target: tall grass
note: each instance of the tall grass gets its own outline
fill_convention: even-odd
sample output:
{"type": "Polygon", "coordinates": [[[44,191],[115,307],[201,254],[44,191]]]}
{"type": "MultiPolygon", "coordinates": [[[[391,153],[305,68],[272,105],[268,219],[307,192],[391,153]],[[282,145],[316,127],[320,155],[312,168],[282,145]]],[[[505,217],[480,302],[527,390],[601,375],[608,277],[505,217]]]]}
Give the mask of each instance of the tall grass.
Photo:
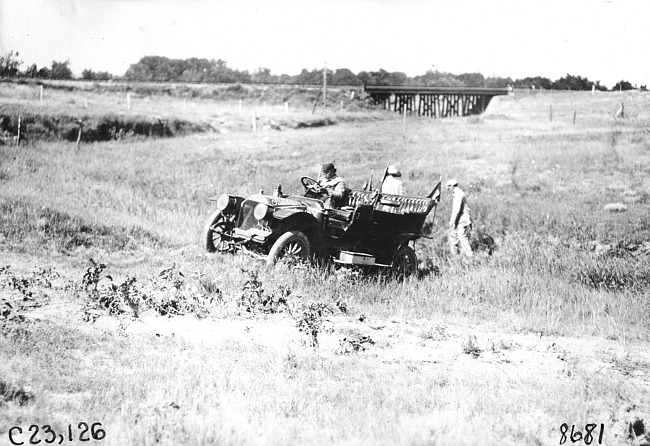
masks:
{"type": "MultiPolygon", "coordinates": [[[[517,315],[517,321],[501,320],[502,325],[561,333],[593,333],[616,337],[620,325],[640,336],[649,323],[639,293],[648,292],[649,262],[647,252],[639,249],[636,255],[613,262],[592,252],[595,243],[636,243],[637,247],[650,240],[647,202],[632,203],[626,213],[609,213],[603,209],[606,203],[619,200],[627,190],[648,194],[648,183],[637,174],[650,166],[647,138],[641,119],[618,120],[602,117],[614,101],[608,96],[554,93],[554,123],[537,116],[549,97],[497,98],[485,116],[467,119],[432,120],[427,118],[411,118],[404,133],[401,120],[363,124],[342,124],[326,129],[266,133],[262,135],[235,133],[208,139],[189,137],[166,140],[100,143],[84,146],[78,154],[62,143],[0,148],[3,208],[12,216],[3,218],[4,248],[30,250],[28,240],[57,239],[55,251],[95,248],[119,254],[127,243],[106,241],[111,237],[128,237],[141,249],[182,248],[186,253],[199,249],[203,219],[212,212],[208,197],[224,191],[245,196],[261,189],[271,191],[280,182],[286,192],[301,193],[300,175],[316,175],[320,162],[333,161],[351,187],[361,187],[373,170],[376,179],[387,162],[396,163],[404,173],[407,193],[426,195],[441,176],[457,178],[469,195],[476,232],[492,236],[498,245],[495,254],[468,267],[447,261],[444,226],[449,210],[449,198],[444,196],[432,227],[434,239],[417,242],[421,260],[438,265],[441,275],[428,275],[407,286],[379,283],[344,289],[365,312],[423,316],[434,314],[457,315],[459,311],[478,320],[498,312],[517,315]],[[571,109],[574,102],[590,110],[578,129],[561,111],[571,109]],[[57,223],[56,214],[75,224],[57,223]]],[[[328,295],[341,290],[323,288],[323,282],[315,279],[308,287],[294,283],[307,294],[328,295]]],[[[201,268],[217,259],[192,258],[189,268],[201,268]]],[[[227,270],[229,260],[219,260],[227,270]]],[[[643,117],[645,107],[636,110],[643,117]]]]}
{"type": "MultiPolygon", "coordinates": [[[[6,259],[0,265],[0,281],[33,265],[59,269],[63,278],[53,279],[44,293],[56,323],[41,321],[0,324],[0,406],[0,434],[4,439],[9,425],[48,424],[59,431],[81,421],[104,423],[107,444],[332,444],[551,444],[559,440],[559,424],[607,423],[606,441],[625,438],[627,426],[615,410],[636,413],[633,405],[621,406],[640,395],[616,367],[627,367],[631,343],[649,339],[650,232],[647,173],[650,165],[647,98],[636,93],[559,93],[496,98],[484,116],[441,120],[410,117],[404,131],[402,118],[385,112],[379,120],[353,121],[322,128],[251,133],[244,130],[163,140],[126,140],[82,145],[78,152],[67,142],[32,143],[26,146],[0,145],[0,251],[6,259]],[[470,262],[448,258],[445,229],[451,198],[444,194],[436,218],[426,221],[431,237],[415,243],[421,263],[418,276],[398,283],[377,272],[281,264],[270,270],[244,256],[208,255],[201,250],[201,230],[214,205],[206,199],[223,191],[244,196],[282,184],[285,192],[302,193],[299,176],[316,175],[322,162],[334,162],[351,187],[360,187],[374,170],[375,180],[388,162],[399,165],[408,194],[426,195],[440,178],[455,177],[467,193],[474,220],[474,238],[491,236],[497,247],[491,256],[482,251],[470,262]],[[173,318],[174,331],[187,324],[201,341],[190,342],[161,330],[139,335],[140,320],[101,318],[94,326],[82,322],[85,295],[79,286],[91,258],[106,264],[113,284],[125,283],[141,289],[171,269],[184,277],[181,292],[195,297],[218,322],[205,333],[206,321],[173,318]],[[265,295],[286,295],[291,308],[317,303],[329,306],[348,323],[331,328],[349,337],[357,322],[402,321],[398,329],[375,327],[373,338],[389,332],[368,351],[353,356],[332,354],[336,346],[300,347],[301,334],[291,319],[257,314],[239,304],[249,274],[256,274],[265,295]],[[617,340],[624,353],[579,360],[544,340],[547,335],[593,337],[617,340]],[[475,325],[501,338],[466,342],[467,330],[475,325]],[[431,324],[462,327],[462,333],[437,336],[431,324]],[[632,117],[618,121],[611,116],[622,99],[632,117]],[[609,213],[604,205],[625,200],[627,212],[609,213]],[[509,336],[533,340],[525,346],[508,343],[509,336]],[[405,351],[390,357],[392,342],[405,351]],[[510,350],[509,360],[504,362],[498,350],[510,350]],[[549,122],[549,104],[553,103],[554,121],[549,122]]],[[[21,306],[35,303],[21,291],[35,281],[17,277],[3,285],[1,297],[18,294],[21,306]]],[[[310,119],[311,109],[296,112],[296,121],[310,119]]],[[[642,356],[628,367],[642,370],[642,356]]],[[[565,344],[582,345],[572,337],[565,344]]]]}

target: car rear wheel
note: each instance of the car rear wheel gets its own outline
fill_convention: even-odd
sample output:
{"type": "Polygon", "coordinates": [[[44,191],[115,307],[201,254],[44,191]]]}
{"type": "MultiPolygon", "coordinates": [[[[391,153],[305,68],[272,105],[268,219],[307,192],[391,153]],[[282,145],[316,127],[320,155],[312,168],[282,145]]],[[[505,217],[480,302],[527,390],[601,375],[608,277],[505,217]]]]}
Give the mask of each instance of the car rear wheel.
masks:
{"type": "Polygon", "coordinates": [[[222,253],[231,251],[231,246],[229,242],[229,235],[232,230],[233,224],[231,216],[224,215],[221,210],[216,210],[208,219],[204,231],[204,247],[207,252],[218,252],[222,253]]]}
{"type": "Polygon", "coordinates": [[[272,246],[267,257],[267,265],[272,266],[276,264],[278,260],[285,258],[294,258],[304,260],[308,260],[310,253],[310,244],[308,239],[301,231],[289,231],[281,235],[272,246]]]}
{"type": "Polygon", "coordinates": [[[402,280],[412,275],[417,272],[417,256],[413,249],[409,245],[404,245],[398,249],[394,256],[392,267],[393,274],[398,280],[402,280]]]}

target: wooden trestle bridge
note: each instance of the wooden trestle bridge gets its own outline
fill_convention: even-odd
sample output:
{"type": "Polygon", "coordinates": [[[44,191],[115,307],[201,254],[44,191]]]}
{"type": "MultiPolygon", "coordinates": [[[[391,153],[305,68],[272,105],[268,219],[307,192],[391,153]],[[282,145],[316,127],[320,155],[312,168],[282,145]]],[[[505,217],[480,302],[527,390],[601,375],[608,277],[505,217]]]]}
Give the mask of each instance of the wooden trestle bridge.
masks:
{"type": "Polygon", "coordinates": [[[499,95],[507,95],[511,90],[507,88],[446,87],[390,86],[364,86],[364,90],[369,96],[372,104],[381,106],[388,110],[393,110],[400,113],[408,112],[426,116],[437,117],[463,116],[479,114],[485,110],[493,97],[499,95]]]}

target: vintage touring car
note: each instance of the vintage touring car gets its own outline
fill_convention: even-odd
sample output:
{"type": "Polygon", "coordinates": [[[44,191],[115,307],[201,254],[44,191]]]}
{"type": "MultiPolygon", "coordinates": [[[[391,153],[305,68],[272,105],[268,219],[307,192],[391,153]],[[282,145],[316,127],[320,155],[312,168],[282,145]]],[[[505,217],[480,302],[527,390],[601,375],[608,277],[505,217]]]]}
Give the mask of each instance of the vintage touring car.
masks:
{"type": "Polygon", "coordinates": [[[305,189],[304,195],[284,195],[279,185],[274,195],[266,195],[261,191],[246,198],[234,195],[224,194],[210,198],[216,205],[217,210],[207,220],[204,232],[204,247],[209,252],[227,253],[242,250],[265,260],[268,265],[274,265],[281,257],[294,256],[305,259],[314,258],[329,260],[346,265],[363,265],[390,268],[397,277],[403,278],[417,272],[417,257],[412,245],[415,240],[427,236],[421,233],[427,215],[439,204],[441,185],[439,181],[428,197],[383,194],[378,190],[371,190],[372,178],[363,190],[347,190],[343,203],[335,209],[327,206],[326,198],[313,178],[303,176],[300,181],[305,189]]]}

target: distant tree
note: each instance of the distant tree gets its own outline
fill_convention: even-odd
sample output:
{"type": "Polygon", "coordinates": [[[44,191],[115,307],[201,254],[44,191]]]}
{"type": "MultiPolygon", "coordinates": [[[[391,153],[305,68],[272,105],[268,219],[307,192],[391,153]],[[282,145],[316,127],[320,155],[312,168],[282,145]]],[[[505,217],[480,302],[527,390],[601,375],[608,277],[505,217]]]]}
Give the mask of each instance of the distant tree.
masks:
{"type": "Polygon", "coordinates": [[[289,84],[292,83],[292,76],[291,76],[287,74],[283,74],[278,77],[278,82],[285,84],[289,84]]]}
{"type": "Polygon", "coordinates": [[[416,76],[414,79],[415,85],[430,86],[455,87],[460,87],[465,85],[453,74],[436,70],[428,70],[426,74],[420,76],[416,76]]]}
{"type": "Polygon", "coordinates": [[[136,64],[132,64],[124,75],[125,79],[136,81],[174,81],[197,82],[216,82],[220,83],[251,82],[251,75],[246,71],[240,71],[229,68],[224,60],[212,60],[193,58],[183,60],[154,56],[147,56],[140,59],[136,64]]]}
{"type": "Polygon", "coordinates": [[[166,57],[154,56],[145,56],[138,62],[130,66],[124,76],[127,80],[142,81],[171,81],[178,80],[182,75],[185,70],[182,61],[170,59],[166,57]]]}
{"type": "Polygon", "coordinates": [[[51,71],[50,69],[46,67],[41,67],[37,72],[35,77],[43,79],[50,79],[51,77],[51,71]]]}
{"type": "Polygon", "coordinates": [[[206,59],[191,58],[183,61],[180,65],[182,65],[182,72],[180,78],[176,80],[190,82],[202,82],[209,81],[211,76],[214,65],[214,61],[210,61],[206,59]]]}
{"type": "Polygon", "coordinates": [[[566,76],[561,78],[557,80],[553,83],[553,88],[560,90],[591,90],[594,83],[590,81],[586,78],[579,76],[575,76],[568,74],[566,76]]]}
{"type": "Polygon", "coordinates": [[[553,89],[553,83],[550,79],[543,77],[536,76],[538,77],[527,77],[522,79],[518,79],[514,81],[514,88],[531,88],[533,87],[537,89],[553,89]]]}
{"type": "Polygon", "coordinates": [[[255,71],[251,76],[252,82],[261,83],[270,83],[274,82],[274,77],[273,77],[269,68],[259,67],[255,71]]]}
{"type": "Polygon", "coordinates": [[[18,74],[20,65],[24,62],[18,59],[19,53],[12,50],[8,53],[4,55],[0,56],[0,77],[14,77],[18,74]]]}
{"type": "Polygon", "coordinates": [[[109,80],[114,78],[114,75],[108,72],[104,71],[101,71],[96,73],[95,78],[97,80],[109,80]]]}
{"type": "Polygon", "coordinates": [[[509,77],[505,78],[499,77],[489,77],[485,79],[484,87],[493,88],[505,88],[509,86],[514,86],[514,81],[509,77]]]}
{"type": "Polygon", "coordinates": [[[211,60],[211,67],[209,71],[209,81],[221,83],[250,82],[251,78],[250,74],[246,71],[242,72],[232,69],[228,67],[226,61],[221,59],[211,60]]]}
{"type": "Polygon", "coordinates": [[[82,72],[82,79],[87,80],[109,80],[113,78],[113,75],[107,72],[93,72],[92,70],[88,69],[84,69],[82,72]]]}
{"type": "Polygon", "coordinates": [[[409,78],[405,73],[401,72],[390,72],[387,77],[389,84],[398,86],[401,85],[406,85],[408,82],[409,78]]]}
{"type": "Polygon", "coordinates": [[[485,80],[484,76],[480,73],[476,72],[477,73],[463,73],[455,77],[465,86],[470,87],[485,87],[485,80]]]}
{"type": "Polygon", "coordinates": [[[293,79],[296,84],[322,84],[323,81],[322,76],[322,70],[316,70],[308,71],[307,69],[303,68],[300,74],[293,79]]]}
{"type": "Polygon", "coordinates": [[[629,90],[633,90],[637,88],[630,83],[630,82],[623,80],[622,80],[618,82],[612,87],[612,91],[616,91],[625,90],[623,91],[629,90]]]}
{"type": "Polygon", "coordinates": [[[246,83],[252,82],[251,81],[251,75],[247,70],[241,71],[237,70],[233,70],[237,82],[246,83]]]}
{"type": "Polygon", "coordinates": [[[600,81],[595,81],[594,84],[596,90],[601,91],[607,91],[607,87],[601,84],[600,81]]]}
{"type": "Polygon", "coordinates": [[[331,83],[339,85],[356,85],[360,83],[357,77],[351,70],[345,68],[343,69],[336,69],[333,73],[331,77],[331,83]]]}
{"type": "Polygon", "coordinates": [[[28,77],[32,78],[37,77],[38,71],[37,65],[35,64],[31,64],[25,71],[25,76],[28,77]]]}
{"type": "Polygon", "coordinates": [[[68,65],[70,64],[69,60],[64,61],[66,62],[61,62],[53,61],[51,70],[50,75],[50,79],[59,79],[64,80],[73,78],[72,72],[68,65]]]}
{"type": "Polygon", "coordinates": [[[373,85],[386,86],[391,85],[391,73],[390,73],[383,69],[378,70],[380,71],[374,72],[361,72],[358,76],[361,81],[363,78],[363,83],[369,85],[373,85]]]}

